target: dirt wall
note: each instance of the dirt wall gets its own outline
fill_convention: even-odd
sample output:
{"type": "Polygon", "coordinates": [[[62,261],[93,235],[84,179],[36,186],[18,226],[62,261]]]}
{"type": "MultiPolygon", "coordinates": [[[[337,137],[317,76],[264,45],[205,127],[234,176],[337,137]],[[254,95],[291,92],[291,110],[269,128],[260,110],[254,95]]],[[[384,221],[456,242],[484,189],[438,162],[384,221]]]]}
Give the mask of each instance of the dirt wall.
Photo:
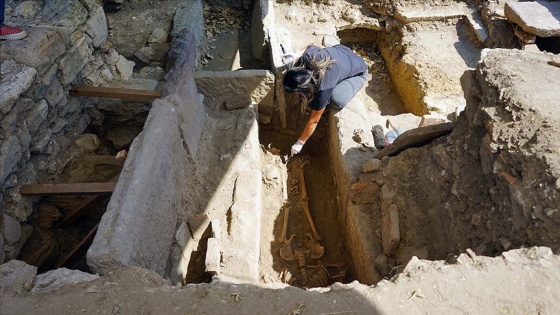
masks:
{"type": "Polygon", "coordinates": [[[558,179],[560,170],[558,157],[554,154],[560,140],[556,121],[559,115],[554,112],[555,86],[560,70],[547,64],[552,55],[512,50],[485,50],[476,71],[466,72],[462,79],[467,105],[465,112],[459,118],[452,134],[423,147],[406,150],[399,155],[382,161],[383,179],[383,191],[393,192],[392,203],[398,207],[400,223],[400,244],[394,255],[398,263],[404,263],[413,255],[434,259],[447,259],[450,255],[471,248],[478,254],[495,255],[507,249],[536,245],[550,246],[555,253],[560,249],[558,179]]]}

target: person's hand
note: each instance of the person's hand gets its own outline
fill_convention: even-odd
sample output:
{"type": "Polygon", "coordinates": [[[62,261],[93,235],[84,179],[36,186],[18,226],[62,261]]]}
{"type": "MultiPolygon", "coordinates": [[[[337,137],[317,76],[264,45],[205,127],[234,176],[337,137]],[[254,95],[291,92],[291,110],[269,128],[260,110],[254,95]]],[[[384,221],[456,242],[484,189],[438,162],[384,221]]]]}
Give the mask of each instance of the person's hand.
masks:
{"type": "Polygon", "coordinates": [[[298,139],[298,140],[291,148],[291,155],[289,156],[293,156],[300,153],[302,149],[305,142],[302,141],[298,139]]]}

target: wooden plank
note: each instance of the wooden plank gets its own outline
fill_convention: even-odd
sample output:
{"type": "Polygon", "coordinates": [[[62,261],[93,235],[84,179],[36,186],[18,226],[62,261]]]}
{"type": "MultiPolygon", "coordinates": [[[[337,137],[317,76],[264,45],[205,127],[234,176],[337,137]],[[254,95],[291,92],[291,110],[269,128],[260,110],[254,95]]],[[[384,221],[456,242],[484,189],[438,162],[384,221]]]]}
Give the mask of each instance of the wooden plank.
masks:
{"type": "MultiPolygon", "coordinates": [[[[89,196],[80,202],[77,206],[72,208],[67,211],[65,215],[61,220],[57,222],[56,226],[57,228],[65,226],[71,224],[78,218],[87,210],[104,201],[108,197],[105,195],[97,196],[89,196]]],[[[115,182],[119,179],[120,174],[108,180],[111,182],[115,182]]]]}
{"type": "Polygon", "coordinates": [[[31,196],[49,196],[72,195],[108,195],[112,193],[116,185],[116,182],[110,182],[106,183],[76,183],[54,184],[40,184],[22,185],[20,189],[20,194],[31,196]]]}
{"type": "Polygon", "coordinates": [[[132,89],[118,88],[104,87],[82,86],[75,86],[70,89],[69,94],[73,96],[86,96],[93,97],[116,98],[133,101],[153,101],[153,100],[161,97],[161,91],[152,90],[132,89]]]}
{"type": "Polygon", "coordinates": [[[61,228],[69,225],[73,223],[88,210],[102,202],[109,197],[106,195],[98,195],[94,196],[89,196],[84,199],[75,207],[68,210],[68,211],[62,219],[56,223],[56,228],[61,228]]]}
{"type": "Polygon", "coordinates": [[[63,267],[70,268],[74,265],[86,254],[89,247],[93,241],[99,225],[99,223],[97,223],[75,248],[63,259],[56,264],[55,265],[55,269],[63,267]]]}

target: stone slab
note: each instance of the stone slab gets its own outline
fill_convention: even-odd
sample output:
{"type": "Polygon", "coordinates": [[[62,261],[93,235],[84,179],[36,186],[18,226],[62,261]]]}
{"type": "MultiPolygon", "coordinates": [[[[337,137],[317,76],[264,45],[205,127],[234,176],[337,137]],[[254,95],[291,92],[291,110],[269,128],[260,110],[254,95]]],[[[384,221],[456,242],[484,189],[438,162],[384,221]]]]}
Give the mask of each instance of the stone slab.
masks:
{"type": "Polygon", "coordinates": [[[172,44],[170,52],[170,63],[173,67],[167,74],[165,78],[166,82],[163,88],[162,94],[162,98],[175,105],[179,118],[179,125],[183,139],[188,148],[188,152],[194,157],[198,151],[198,147],[206,119],[205,109],[202,101],[203,99],[197,92],[194,77],[195,54],[192,48],[194,45],[194,34],[187,29],[181,32],[181,37],[175,38],[172,44]]]}
{"type": "Polygon", "coordinates": [[[275,27],[274,1],[268,0],[259,0],[255,2],[252,13],[251,37],[252,51],[254,57],[259,60],[265,61],[269,54],[268,48],[269,40],[269,33],[270,29],[274,29],[275,27]]]}
{"type": "Polygon", "coordinates": [[[259,281],[259,264],[261,220],[262,176],[261,171],[256,169],[241,171],[236,180],[233,204],[231,208],[231,217],[230,230],[234,231],[224,239],[222,248],[224,265],[219,275],[225,279],[243,282],[251,282],[255,283],[259,281]]]}
{"type": "Polygon", "coordinates": [[[220,270],[221,250],[220,239],[216,238],[209,238],[207,242],[207,249],[205,263],[205,271],[213,275],[219,274],[220,270]]]}
{"type": "Polygon", "coordinates": [[[275,77],[269,70],[240,70],[235,72],[215,71],[197,71],[195,74],[195,80],[198,92],[204,95],[208,98],[218,99],[233,100],[236,98],[250,96],[250,101],[258,106],[259,112],[270,115],[273,113],[274,99],[274,85],[275,77]]]}
{"type": "Polygon", "coordinates": [[[560,2],[533,1],[535,2],[507,2],[505,5],[504,10],[507,20],[520,26],[525,32],[536,35],[540,37],[547,37],[560,36],[560,2]]]}
{"type": "Polygon", "coordinates": [[[72,270],[65,268],[61,268],[52,270],[37,276],[33,287],[30,292],[48,292],[58,290],[64,286],[87,282],[97,279],[99,276],[77,270],[72,270]]]}
{"type": "Polygon", "coordinates": [[[97,48],[103,44],[106,40],[108,35],[107,20],[102,6],[98,5],[94,5],[94,6],[91,10],[90,16],[84,25],[85,33],[89,35],[92,41],[93,47],[97,48]]]}
{"type": "Polygon", "coordinates": [[[379,151],[376,156],[377,159],[381,159],[386,156],[394,156],[408,148],[422,146],[430,142],[435,139],[451,132],[454,125],[452,122],[426,126],[405,131],[403,134],[399,135],[393,143],[379,151]]]}
{"type": "Polygon", "coordinates": [[[454,2],[453,5],[440,5],[442,6],[428,4],[424,5],[399,5],[395,6],[395,17],[405,23],[423,21],[428,21],[441,20],[463,16],[472,10],[469,10],[466,3],[454,2]]]}
{"type": "Polygon", "coordinates": [[[88,265],[95,273],[104,274],[123,266],[140,266],[163,275],[164,273],[174,235],[178,212],[183,206],[184,191],[186,174],[186,155],[178,125],[179,119],[176,108],[167,101],[155,100],[143,130],[132,143],[122,172],[106,211],[101,220],[97,234],[87,254],[88,265]]]}

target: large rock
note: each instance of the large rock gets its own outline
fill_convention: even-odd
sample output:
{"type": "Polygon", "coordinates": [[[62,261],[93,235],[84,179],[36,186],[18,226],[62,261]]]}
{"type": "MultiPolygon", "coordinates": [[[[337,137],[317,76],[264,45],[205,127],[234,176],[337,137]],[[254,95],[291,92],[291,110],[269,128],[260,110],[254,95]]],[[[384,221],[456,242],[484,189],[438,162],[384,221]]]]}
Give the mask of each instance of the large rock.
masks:
{"type": "Polygon", "coordinates": [[[0,214],[0,233],[3,237],[6,245],[12,245],[19,241],[22,235],[21,225],[18,221],[9,216],[5,214],[0,214]]]}
{"type": "Polygon", "coordinates": [[[106,17],[102,6],[95,5],[91,13],[89,18],[84,26],[86,34],[90,36],[94,47],[97,48],[103,44],[106,40],[108,35],[106,17]]]}
{"type": "Polygon", "coordinates": [[[101,220],[97,234],[87,254],[88,265],[96,273],[105,274],[122,266],[139,266],[164,274],[175,229],[178,211],[182,208],[185,180],[186,154],[179,129],[179,117],[175,106],[163,100],[155,100],[143,132],[132,143],[121,175],[105,213],[101,220]]]}
{"type": "Polygon", "coordinates": [[[254,104],[258,104],[259,113],[263,113],[269,115],[273,115],[274,107],[274,83],[275,77],[270,71],[264,70],[241,70],[233,72],[211,71],[197,71],[195,74],[195,80],[198,91],[208,98],[216,100],[218,104],[224,103],[222,101],[234,100],[239,97],[250,97],[250,101],[254,104]]]}
{"type": "Polygon", "coordinates": [[[40,18],[55,26],[60,26],[69,29],[70,33],[73,32],[85,23],[88,17],[88,11],[82,4],[80,0],[57,0],[46,2],[40,17],[40,18]]]}
{"type": "Polygon", "coordinates": [[[170,33],[171,37],[178,37],[184,29],[189,29],[193,32],[194,36],[195,44],[196,45],[192,47],[198,47],[201,41],[203,36],[204,26],[203,14],[202,1],[198,0],[184,2],[181,7],[176,10],[175,15],[173,19],[173,27],[170,33]]]}
{"type": "Polygon", "coordinates": [[[12,108],[12,107],[20,97],[21,94],[28,90],[35,78],[37,72],[35,69],[18,64],[13,60],[7,60],[2,62],[0,70],[1,75],[0,80],[0,114],[7,114],[12,108]]]}
{"type": "Polygon", "coordinates": [[[18,41],[4,41],[0,47],[0,59],[4,60],[8,59],[12,59],[20,63],[37,70],[37,73],[42,74],[53,64],[55,60],[66,52],[66,46],[69,40],[69,34],[63,29],[58,29],[32,28],[27,31],[28,35],[25,39],[18,41]]]}
{"type": "Polygon", "coordinates": [[[99,278],[99,276],[77,270],[71,270],[65,268],[61,268],[52,270],[37,276],[33,287],[30,292],[48,292],[57,290],[64,286],[78,284],[76,283],[88,282],[99,278]]]}
{"type": "Polygon", "coordinates": [[[30,289],[33,283],[33,280],[37,272],[37,267],[29,265],[22,261],[16,260],[12,260],[8,262],[0,265],[0,297],[4,294],[10,293],[15,294],[21,292],[25,288],[30,289]]]}
{"type": "Polygon", "coordinates": [[[518,25],[526,32],[541,37],[549,37],[560,36],[560,2],[537,1],[531,2],[506,2],[505,5],[504,10],[506,17],[509,21],[518,25]]]}
{"type": "Polygon", "coordinates": [[[89,57],[92,53],[88,46],[88,44],[85,35],[77,40],[74,44],[67,52],[64,57],[60,60],[59,64],[60,70],[60,78],[62,85],[67,85],[71,83],[76,79],[76,75],[83,69],[87,62],[89,57]]]}

